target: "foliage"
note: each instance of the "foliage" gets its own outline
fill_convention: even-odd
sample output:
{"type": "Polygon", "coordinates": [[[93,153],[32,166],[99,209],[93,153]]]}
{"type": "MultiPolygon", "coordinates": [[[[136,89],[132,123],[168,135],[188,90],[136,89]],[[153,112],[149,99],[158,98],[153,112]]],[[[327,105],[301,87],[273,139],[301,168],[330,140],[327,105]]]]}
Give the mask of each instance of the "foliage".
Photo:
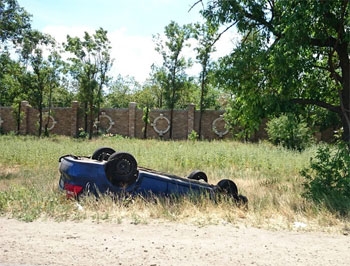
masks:
{"type": "Polygon", "coordinates": [[[10,106],[15,103],[19,103],[22,99],[24,93],[23,89],[21,85],[21,81],[25,71],[24,67],[18,62],[12,59],[9,52],[0,53],[0,69],[3,69],[0,72],[0,105],[5,106],[10,106]]]}
{"type": "MultiPolygon", "coordinates": [[[[25,35],[31,29],[30,20],[30,15],[20,6],[16,0],[1,0],[0,3],[0,78],[0,105],[9,106],[17,104],[17,106],[25,94],[25,88],[21,84],[21,80],[24,74],[24,67],[18,62],[12,58],[13,52],[16,50],[16,46],[20,44],[25,35]]],[[[20,121],[19,116],[15,120],[20,121]]]]}
{"type": "Polygon", "coordinates": [[[143,132],[144,134],[143,136],[146,140],[147,136],[147,127],[149,123],[150,125],[149,111],[150,113],[149,107],[147,106],[143,108],[142,122],[143,121],[144,123],[143,132]]]}
{"type": "Polygon", "coordinates": [[[350,6],[349,1],[336,0],[332,1],[313,1],[285,0],[267,1],[263,0],[251,1],[232,0],[230,1],[209,1],[203,15],[210,21],[225,27],[224,31],[235,25],[242,35],[242,39],[232,53],[221,60],[220,65],[220,84],[234,94],[232,111],[238,113],[231,118],[241,118],[241,127],[247,127],[250,131],[254,130],[262,118],[285,112],[304,113],[305,106],[310,105],[312,109],[316,106],[336,113],[342,122],[344,130],[343,140],[350,141],[350,105],[349,44],[350,6]]]}
{"type": "Polygon", "coordinates": [[[141,85],[136,81],[134,77],[129,76],[123,77],[120,75],[118,75],[117,79],[112,82],[111,82],[108,95],[106,97],[106,106],[114,108],[128,108],[130,102],[136,101],[134,99],[135,94],[141,90],[141,85]]]}
{"type": "Polygon", "coordinates": [[[43,112],[45,97],[46,96],[50,112],[53,90],[58,86],[60,78],[60,74],[62,63],[60,56],[56,49],[56,43],[50,35],[44,34],[38,31],[34,30],[27,33],[22,40],[21,59],[24,65],[27,66],[26,72],[24,76],[21,80],[21,84],[23,88],[26,88],[27,92],[27,99],[32,106],[38,109],[39,113],[38,135],[41,136],[43,128],[45,128],[45,134],[48,135],[47,122],[44,126],[43,116],[43,112]],[[43,55],[47,50],[50,54],[47,58],[43,55]]]}
{"type": "MultiPolygon", "coordinates": [[[[163,66],[159,70],[160,74],[158,76],[160,85],[162,86],[167,107],[173,110],[180,99],[182,93],[186,93],[186,84],[188,83],[187,79],[187,75],[185,72],[186,69],[191,63],[186,61],[182,54],[185,46],[190,44],[187,43],[192,30],[191,25],[187,25],[179,26],[176,22],[172,21],[169,25],[166,26],[164,32],[166,39],[164,40],[158,35],[154,36],[154,41],[156,44],[156,51],[163,57],[163,66]]],[[[171,112],[170,119],[170,138],[172,138],[172,128],[173,118],[172,116],[173,112],[171,112]]]]}
{"type": "Polygon", "coordinates": [[[349,146],[341,142],[334,148],[327,146],[320,146],[315,157],[311,159],[309,168],[305,168],[300,172],[306,179],[304,184],[305,190],[304,196],[315,201],[315,202],[324,204],[332,211],[338,212],[342,215],[349,215],[350,205],[350,157],[349,146]]]}
{"type": "Polygon", "coordinates": [[[69,68],[72,77],[76,80],[79,87],[79,95],[84,107],[86,113],[84,130],[89,133],[89,138],[92,138],[94,115],[99,113],[100,106],[103,100],[103,87],[108,84],[110,79],[107,74],[113,63],[113,61],[110,56],[110,51],[111,47],[107,35],[107,31],[99,27],[92,36],[86,31],[83,38],[67,36],[67,42],[64,46],[65,50],[74,56],[68,59],[71,61],[69,68]]]}
{"type": "Polygon", "coordinates": [[[208,98],[208,93],[210,81],[210,77],[213,71],[213,64],[210,57],[212,52],[215,52],[214,42],[218,39],[218,27],[214,24],[208,22],[201,25],[198,23],[193,26],[194,37],[199,43],[195,50],[197,53],[196,59],[201,66],[200,79],[199,77],[200,89],[200,100],[199,105],[200,109],[199,124],[199,131],[198,129],[199,138],[201,138],[202,126],[202,115],[205,108],[209,107],[208,104],[210,101],[208,98]]]}
{"type": "Polygon", "coordinates": [[[0,40],[1,44],[7,41],[15,43],[22,38],[23,34],[31,28],[30,21],[30,16],[23,8],[18,5],[18,1],[14,0],[0,0],[0,40]]]}
{"type": "Polygon", "coordinates": [[[269,139],[274,145],[281,145],[286,148],[300,151],[305,150],[305,148],[311,145],[312,141],[312,133],[306,122],[299,118],[293,115],[283,115],[279,117],[271,119],[267,124],[267,131],[269,139]]]}
{"type": "Polygon", "coordinates": [[[273,92],[265,93],[267,89],[264,80],[267,75],[266,70],[262,66],[267,59],[262,45],[262,41],[258,34],[251,34],[245,41],[244,46],[236,49],[230,56],[223,57],[219,62],[216,73],[216,81],[226,92],[231,94],[231,98],[227,99],[229,104],[225,115],[225,119],[232,129],[237,127],[241,128],[240,137],[248,137],[258,129],[263,119],[272,114],[279,113],[281,109],[273,92]]]}
{"type": "Polygon", "coordinates": [[[79,128],[78,131],[77,137],[81,139],[86,139],[88,138],[88,134],[83,128],[79,128]]]}
{"type": "Polygon", "coordinates": [[[192,130],[190,134],[188,136],[188,140],[193,141],[195,141],[199,139],[199,134],[194,130],[192,130]]]}
{"type": "Polygon", "coordinates": [[[153,86],[153,85],[148,84],[143,86],[142,90],[137,91],[134,95],[134,100],[138,105],[139,107],[143,108],[147,107],[148,108],[159,108],[157,97],[158,97],[159,88],[157,86],[153,86]]]}

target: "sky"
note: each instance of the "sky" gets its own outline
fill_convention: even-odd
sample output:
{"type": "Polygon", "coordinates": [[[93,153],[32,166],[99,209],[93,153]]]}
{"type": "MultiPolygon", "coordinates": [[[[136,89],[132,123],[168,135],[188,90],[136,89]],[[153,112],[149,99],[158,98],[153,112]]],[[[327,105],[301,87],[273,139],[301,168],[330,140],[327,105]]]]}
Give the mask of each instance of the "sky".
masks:
{"type": "MultiPolygon", "coordinates": [[[[172,21],[177,22],[180,26],[189,23],[201,22],[202,18],[199,13],[202,5],[197,5],[190,11],[191,6],[198,0],[17,0],[20,6],[32,15],[32,28],[50,34],[59,42],[65,42],[67,34],[73,37],[82,37],[85,32],[92,34],[100,27],[108,31],[108,36],[112,47],[111,56],[115,59],[110,75],[115,77],[119,74],[123,76],[132,76],[142,84],[149,76],[152,64],[161,65],[162,60],[160,55],[155,50],[155,45],[152,38],[153,35],[164,33],[165,27],[172,21]]],[[[232,34],[227,34],[217,43],[217,52],[212,56],[216,58],[228,53],[233,47],[232,34]]],[[[189,75],[198,75],[200,68],[196,64],[190,71],[189,75]]],[[[193,47],[184,52],[189,56],[194,54],[193,47]]]]}

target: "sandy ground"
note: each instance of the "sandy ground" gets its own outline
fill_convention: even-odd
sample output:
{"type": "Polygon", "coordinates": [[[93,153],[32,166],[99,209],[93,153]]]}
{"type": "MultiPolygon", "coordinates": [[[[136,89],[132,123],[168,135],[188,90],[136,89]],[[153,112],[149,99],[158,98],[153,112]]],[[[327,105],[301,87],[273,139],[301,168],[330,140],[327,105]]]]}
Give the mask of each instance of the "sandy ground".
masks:
{"type": "Polygon", "coordinates": [[[273,231],[235,226],[230,224],[222,225],[213,225],[201,227],[177,223],[131,224],[124,222],[120,224],[107,223],[97,224],[90,221],[76,222],[68,222],[38,221],[27,223],[5,218],[0,218],[0,265],[106,265],[234,265],[350,265],[350,236],[345,234],[338,234],[280,231],[273,231]]]}

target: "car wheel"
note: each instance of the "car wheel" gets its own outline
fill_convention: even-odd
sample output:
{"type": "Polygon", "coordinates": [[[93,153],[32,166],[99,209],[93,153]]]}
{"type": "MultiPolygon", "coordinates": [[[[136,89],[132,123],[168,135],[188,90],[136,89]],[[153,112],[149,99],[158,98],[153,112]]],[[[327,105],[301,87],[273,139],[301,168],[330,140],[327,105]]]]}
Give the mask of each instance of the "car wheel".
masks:
{"type": "Polygon", "coordinates": [[[114,152],[108,159],[106,166],[106,175],[113,185],[118,186],[125,187],[135,182],[137,178],[138,174],[137,168],[137,164],[136,160],[131,154],[123,152],[114,152]]]}
{"type": "Polygon", "coordinates": [[[202,180],[207,183],[208,181],[207,175],[203,172],[198,170],[194,170],[196,171],[191,172],[189,176],[187,177],[190,179],[197,180],[199,180],[197,181],[202,180]]]}
{"type": "Polygon", "coordinates": [[[238,195],[239,203],[240,205],[247,206],[248,204],[248,198],[246,196],[242,195],[238,195]]]}
{"type": "Polygon", "coordinates": [[[97,160],[99,161],[108,160],[109,157],[114,153],[115,153],[115,150],[111,148],[107,147],[102,147],[98,149],[92,154],[91,159],[97,160]]]}
{"type": "Polygon", "coordinates": [[[233,198],[237,200],[239,199],[238,194],[238,190],[236,185],[232,180],[226,179],[222,179],[224,180],[219,181],[217,185],[220,191],[223,192],[228,195],[233,197],[233,198]]]}

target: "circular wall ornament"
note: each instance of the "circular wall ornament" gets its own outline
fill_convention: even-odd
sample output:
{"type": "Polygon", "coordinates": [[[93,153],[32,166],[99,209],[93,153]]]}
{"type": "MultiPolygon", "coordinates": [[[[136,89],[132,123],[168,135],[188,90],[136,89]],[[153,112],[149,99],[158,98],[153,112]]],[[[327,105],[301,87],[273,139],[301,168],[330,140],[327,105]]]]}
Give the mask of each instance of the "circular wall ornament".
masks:
{"type": "MultiPolygon", "coordinates": [[[[151,125],[155,131],[160,135],[158,136],[162,136],[168,132],[170,128],[170,123],[169,119],[162,114],[160,114],[157,118],[156,117],[151,125]],[[162,129],[164,130],[157,128],[161,125],[157,125],[158,120],[160,122],[162,121],[160,120],[165,120],[166,126],[165,124],[165,129],[162,129]]],[[[164,127],[164,122],[163,125],[164,127]]]]}
{"type": "Polygon", "coordinates": [[[50,131],[54,128],[56,123],[58,122],[56,121],[55,121],[54,117],[51,115],[44,114],[43,119],[43,128],[41,129],[45,129],[45,125],[46,121],[48,122],[48,126],[47,130],[50,131]]]}
{"type": "Polygon", "coordinates": [[[212,129],[216,135],[217,135],[221,138],[229,132],[230,131],[226,128],[225,127],[225,122],[223,118],[223,115],[220,115],[218,119],[217,117],[213,122],[212,125],[212,129]],[[220,126],[223,122],[224,126],[220,126]]]}
{"type": "Polygon", "coordinates": [[[106,114],[105,112],[101,112],[101,115],[98,117],[100,117],[100,121],[97,121],[97,119],[95,120],[94,125],[96,127],[98,126],[96,125],[100,123],[101,125],[101,118],[104,118],[108,120],[108,127],[106,129],[107,134],[109,131],[115,123],[114,122],[111,117],[106,114]]]}

